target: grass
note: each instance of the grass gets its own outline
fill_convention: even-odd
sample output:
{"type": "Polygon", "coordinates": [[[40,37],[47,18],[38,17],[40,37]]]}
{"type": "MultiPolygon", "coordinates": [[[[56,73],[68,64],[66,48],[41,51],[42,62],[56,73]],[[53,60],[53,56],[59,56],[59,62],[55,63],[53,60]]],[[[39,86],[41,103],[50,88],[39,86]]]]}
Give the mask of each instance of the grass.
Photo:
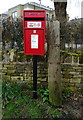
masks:
{"type": "Polygon", "coordinates": [[[2,89],[3,105],[3,119],[6,118],[60,118],[62,117],[62,113],[61,113],[60,109],[56,108],[53,108],[49,103],[44,101],[42,98],[42,95],[44,99],[44,96],[47,101],[48,92],[46,88],[46,92],[45,93],[42,87],[42,90],[39,90],[40,93],[42,91],[43,93],[37,100],[33,99],[31,94],[32,86],[20,83],[19,84],[15,83],[10,83],[4,82],[3,85],[2,89]]]}

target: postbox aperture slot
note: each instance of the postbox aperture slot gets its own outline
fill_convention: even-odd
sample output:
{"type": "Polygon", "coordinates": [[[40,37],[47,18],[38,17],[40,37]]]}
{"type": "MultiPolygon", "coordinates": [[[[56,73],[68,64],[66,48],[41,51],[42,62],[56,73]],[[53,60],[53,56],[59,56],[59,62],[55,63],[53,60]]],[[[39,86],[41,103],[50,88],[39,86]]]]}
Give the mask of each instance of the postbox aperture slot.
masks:
{"type": "Polygon", "coordinates": [[[40,21],[38,20],[43,21],[44,21],[45,18],[24,18],[25,22],[26,20],[33,21],[31,20],[36,21],[40,21]]]}

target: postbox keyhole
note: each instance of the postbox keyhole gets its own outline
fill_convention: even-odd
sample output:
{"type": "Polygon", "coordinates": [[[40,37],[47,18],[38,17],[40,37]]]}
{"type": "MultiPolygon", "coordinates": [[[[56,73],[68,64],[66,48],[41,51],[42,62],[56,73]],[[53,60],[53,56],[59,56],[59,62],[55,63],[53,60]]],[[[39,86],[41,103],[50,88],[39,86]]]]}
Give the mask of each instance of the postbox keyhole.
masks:
{"type": "Polygon", "coordinates": [[[36,30],[33,30],[33,33],[36,33],[36,30]]]}

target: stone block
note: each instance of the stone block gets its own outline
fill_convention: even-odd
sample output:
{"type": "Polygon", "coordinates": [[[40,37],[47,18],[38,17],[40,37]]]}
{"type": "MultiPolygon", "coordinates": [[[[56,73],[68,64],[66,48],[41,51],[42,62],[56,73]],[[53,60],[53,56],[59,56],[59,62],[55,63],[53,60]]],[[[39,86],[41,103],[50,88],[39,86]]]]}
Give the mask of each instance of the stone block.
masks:
{"type": "Polygon", "coordinates": [[[83,76],[80,74],[76,74],[72,77],[75,78],[81,78],[83,76]]]}
{"type": "Polygon", "coordinates": [[[20,76],[19,75],[19,80],[24,80],[24,78],[20,76]]]}
{"type": "Polygon", "coordinates": [[[66,74],[62,74],[62,77],[68,79],[73,78],[73,75],[72,74],[68,74],[64,73],[66,74]]]}
{"type": "Polygon", "coordinates": [[[9,66],[7,67],[12,68],[13,67],[14,69],[15,65],[13,64],[9,64],[9,66]]]}
{"type": "Polygon", "coordinates": [[[14,81],[20,80],[18,79],[21,77],[18,76],[11,76],[11,80],[14,81]]]}
{"type": "Polygon", "coordinates": [[[77,78],[75,79],[70,79],[70,83],[80,83],[81,81],[81,79],[77,78]]]}
{"type": "Polygon", "coordinates": [[[30,81],[29,80],[31,81],[32,79],[32,77],[28,76],[30,77],[26,77],[26,80],[30,81]]]}
{"type": "Polygon", "coordinates": [[[41,71],[37,70],[37,74],[40,74],[40,72],[41,71]]]}
{"type": "Polygon", "coordinates": [[[7,70],[7,67],[2,67],[2,70],[7,70]]]}
{"type": "Polygon", "coordinates": [[[7,70],[7,72],[8,74],[13,73],[15,73],[15,70],[7,70]]]}
{"type": "Polygon", "coordinates": [[[46,82],[46,78],[40,80],[43,82],[46,82]]]}
{"type": "Polygon", "coordinates": [[[3,69],[5,70],[2,70],[2,73],[7,73],[7,69],[3,69]]]}
{"type": "Polygon", "coordinates": [[[77,92],[78,88],[74,87],[76,86],[71,87],[72,86],[68,87],[71,91],[76,92],[77,92]]]}
{"type": "Polygon", "coordinates": [[[76,83],[75,85],[76,87],[81,89],[82,87],[83,89],[83,84],[81,83],[76,83]]]}
{"type": "Polygon", "coordinates": [[[4,64],[3,66],[4,68],[8,68],[10,64],[4,64]]]}
{"type": "Polygon", "coordinates": [[[2,67],[0,67],[0,70],[2,70],[2,67]]]}
{"type": "Polygon", "coordinates": [[[6,75],[2,75],[2,80],[10,80],[10,76],[6,75]]]}
{"type": "Polygon", "coordinates": [[[40,84],[42,82],[38,81],[37,80],[37,84],[40,84]]]}
{"type": "Polygon", "coordinates": [[[62,82],[62,88],[65,88],[70,86],[71,85],[67,82],[62,82]]]}
{"type": "Polygon", "coordinates": [[[34,82],[30,81],[25,81],[29,84],[32,84],[34,82]]]}
{"type": "Polygon", "coordinates": [[[41,78],[39,76],[38,81],[41,81],[41,78]]]}
{"type": "Polygon", "coordinates": [[[70,80],[71,79],[62,78],[62,80],[61,78],[62,82],[68,82],[69,84],[70,80]]]}

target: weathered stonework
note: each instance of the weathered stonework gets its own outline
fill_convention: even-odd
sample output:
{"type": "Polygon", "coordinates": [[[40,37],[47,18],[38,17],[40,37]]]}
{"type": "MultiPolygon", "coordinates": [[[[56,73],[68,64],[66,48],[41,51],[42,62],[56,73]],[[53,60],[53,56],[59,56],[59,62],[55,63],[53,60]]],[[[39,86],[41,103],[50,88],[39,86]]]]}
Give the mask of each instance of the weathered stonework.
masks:
{"type": "MultiPolygon", "coordinates": [[[[13,63],[3,63],[1,68],[0,66],[0,70],[2,70],[2,80],[11,81],[24,81],[30,83],[32,83],[32,78],[33,74],[32,67],[27,64],[29,63],[21,63],[17,62],[19,63],[11,62],[13,63]]],[[[78,88],[83,86],[81,81],[82,79],[83,65],[78,65],[74,64],[76,65],[66,64],[62,64],[61,71],[62,77],[61,75],[62,79],[62,85],[63,89],[65,87],[72,87],[76,88],[74,87],[78,88]]],[[[42,63],[38,63],[38,68],[37,66],[38,72],[38,84],[46,83],[45,84],[49,81],[47,80],[48,78],[48,74],[47,70],[48,71],[43,62],[42,63]]]]}

